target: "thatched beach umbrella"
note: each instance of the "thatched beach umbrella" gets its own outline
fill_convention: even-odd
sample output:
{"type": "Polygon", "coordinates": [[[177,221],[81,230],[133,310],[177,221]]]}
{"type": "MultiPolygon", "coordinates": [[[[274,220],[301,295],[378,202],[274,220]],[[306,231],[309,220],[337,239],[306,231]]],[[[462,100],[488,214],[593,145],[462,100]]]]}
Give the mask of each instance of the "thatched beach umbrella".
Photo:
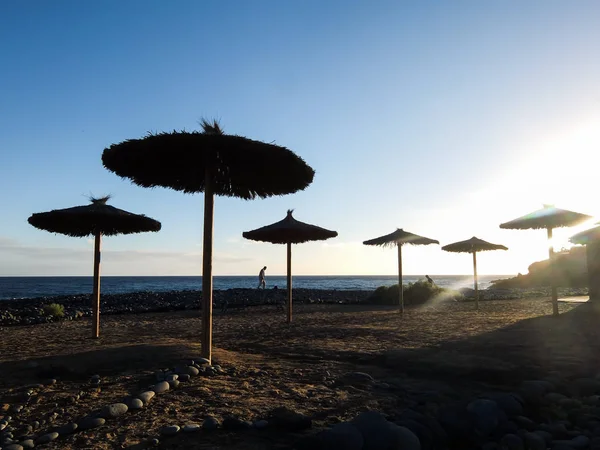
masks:
{"type": "Polygon", "coordinates": [[[589,300],[592,302],[600,302],[600,226],[578,233],[570,238],[570,242],[586,246],[586,256],[588,276],[589,300]]]}
{"type": "Polygon", "coordinates": [[[144,187],[162,186],[187,193],[204,192],[204,220],[202,286],[202,356],[210,360],[212,345],[212,258],[214,195],[243,198],[247,200],[289,194],[306,188],[313,180],[314,170],[301,158],[285,147],[253,140],[244,137],[224,134],[218,123],[202,121],[203,132],[179,132],[152,134],[140,139],[134,139],[115,144],[104,150],[102,160],[105,167],[122,177],[129,178],[134,183],[144,187]]]}
{"type": "Polygon", "coordinates": [[[242,233],[243,237],[250,240],[268,242],[276,244],[287,244],[287,283],[288,299],[287,320],[289,324],[292,320],[292,287],[291,266],[292,262],[291,251],[291,244],[297,244],[312,241],[324,240],[335,237],[339,234],[335,231],[332,231],[313,225],[298,221],[292,217],[293,210],[288,210],[287,215],[283,220],[254,230],[242,233]]]}
{"type": "Polygon", "coordinates": [[[473,236],[471,239],[463,241],[456,242],[442,247],[442,250],[450,252],[467,253],[472,253],[473,257],[474,283],[476,307],[479,310],[479,293],[478,288],[477,265],[476,255],[478,251],[508,250],[508,248],[502,245],[490,243],[473,236]]]}
{"type": "MultiPolygon", "coordinates": [[[[555,270],[554,257],[554,249],[551,241],[554,228],[571,227],[591,219],[591,217],[583,214],[557,208],[552,205],[544,205],[544,208],[500,225],[500,228],[507,229],[517,229],[521,230],[530,229],[546,229],[549,243],[549,259],[552,273],[555,270]]],[[[553,314],[558,315],[557,287],[555,281],[555,276],[552,276],[552,292],[553,314]]]]}
{"type": "Polygon", "coordinates": [[[28,218],[28,222],[37,228],[74,237],[84,237],[93,235],[95,239],[94,256],[93,307],[93,337],[99,338],[100,290],[100,275],[101,237],[122,234],[131,234],[151,231],[156,232],[161,229],[161,223],[151,218],[141,215],[131,213],[106,204],[109,197],[93,198],[90,205],[80,206],[34,214],[28,218]]]}
{"type": "Polygon", "coordinates": [[[399,291],[399,298],[400,312],[404,314],[404,304],[402,278],[402,246],[406,244],[417,245],[439,244],[439,241],[431,239],[407,232],[402,229],[397,229],[393,233],[363,242],[366,245],[373,245],[387,247],[392,247],[397,246],[398,254],[398,269],[399,291]]]}

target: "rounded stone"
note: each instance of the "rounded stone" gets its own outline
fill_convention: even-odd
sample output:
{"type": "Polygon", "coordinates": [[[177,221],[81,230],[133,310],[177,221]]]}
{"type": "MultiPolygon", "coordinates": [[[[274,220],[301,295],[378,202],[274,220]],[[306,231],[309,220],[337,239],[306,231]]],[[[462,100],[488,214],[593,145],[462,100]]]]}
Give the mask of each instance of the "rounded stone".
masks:
{"type": "Polygon", "coordinates": [[[181,374],[178,379],[181,382],[188,382],[190,379],[190,375],[188,374],[181,374]]]}
{"type": "Polygon", "coordinates": [[[503,449],[510,450],[524,450],[524,444],[522,439],[518,436],[514,434],[506,434],[501,440],[501,445],[503,449]]]}
{"type": "Polygon", "coordinates": [[[35,447],[35,443],[34,443],[33,439],[28,439],[20,442],[21,446],[25,449],[31,449],[35,447]]]}
{"type": "Polygon", "coordinates": [[[361,433],[353,424],[346,422],[335,424],[333,427],[318,434],[317,438],[322,448],[340,449],[347,450],[359,450],[363,449],[364,443],[364,439],[361,433]]]}
{"type": "Polygon", "coordinates": [[[170,388],[170,386],[168,382],[164,381],[162,382],[155,384],[152,389],[156,394],[159,394],[168,391],[170,388]]]}
{"type": "Polygon", "coordinates": [[[147,391],[142,393],[137,397],[145,404],[143,405],[147,405],[150,401],[156,394],[154,391],[147,391]]]}
{"type": "Polygon", "coordinates": [[[178,387],[179,387],[180,382],[176,378],[175,380],[169,381],[169,384],[170,388],[174,389],[178,387]]]}
{"type": "Polygon", "coordinates": [[[57,432],[52,432],[41,436],[36,440],[36,445],[45,444],[51,442],[55,440],[59,437],[59,433],[57,432]]]}
{"type": "Polygon", "coordinates": [[[69,423],[67,424],[62,426],[56,429],[57,432],[61,435],[67,435],[73,433],[76,429],[77,431],[78,425],[75,423],[69,423]]]}
{"type": "Polygon", "coordinates": [[[118,417],[126,413],[129,409],[127,405],[123,403],[117,403],[109,405],[103,407],[99,415],[104,418],[113,418],[118,417]]]}
{"type": "Polygon", "coordinates": [[[199,365],[210,365],[210,360],[209,360],[205,358],[200,358],[196,360],[195,359],[195,363],[199,365]]]}
{"type": "Polygon", "coordinates": [[[133,398],[129,403],[129,409],[135,410],[140,409],[144,408],[144,404],[142,400],[138,398],[133,398]]]}
{"type": "MultiPolygon", "coordinates": [[[[22,450],[25,448],[21,445],[16,443],[14,443],[3,447],[2,448],[6,450],[22,450]]],[[[29,447],[27,448],[31,448],[33,447],[29,447]]]]}
{"type": "Polygon", "coordinates": [[[176,434],[180,431],[180,427],[177,425],[173,425],[169,426],[166,426],[161,429],[161,435],[168,436],[172,436],[176,434]]]}
{"type": "Polygon", "coordinates": [[[268,427],[269,423],[268,421],[263,419],[264,420],[258,420],[253,423],[253,427],[257,429],[264,429],[268,427]]]}
{"type": "Polygon", "coordinates": [[[94,417],[87,417],[78,422],[78,429],[81,430],[86,430],[96,428],[101,426],[105,424],[105,422],[106,422],[104,418],[94,417]]]}
{"type": "Polygon", "coordinates": [[[541,435],[534,433],[528,432],[524,434],[524,440],[527,450],[546,450],[547,447],[545,439],[541,435]]]}
{"type": "Polygon", "coordinates": [[[216,418],[211,416],[207,416],[204,420],[202,426],[204,430],[210,431],[214,430],[218,428],[220,424],[219,422],[216,418]]]}
{"type": "Polygon", "coordinates": [[[191,423],[193,424],[188,424],[184,425],[182,429],[184,433],[185,432],[188,433],[200,431],[201,427],[199,424],[195,424],[191,423]]]}
{"type": "Polygon", "coordinates": [[[165,381],[170,382],[178,379],[179,377],[179,375],[177,374],[169,374],[165,379],[165,381]]]}

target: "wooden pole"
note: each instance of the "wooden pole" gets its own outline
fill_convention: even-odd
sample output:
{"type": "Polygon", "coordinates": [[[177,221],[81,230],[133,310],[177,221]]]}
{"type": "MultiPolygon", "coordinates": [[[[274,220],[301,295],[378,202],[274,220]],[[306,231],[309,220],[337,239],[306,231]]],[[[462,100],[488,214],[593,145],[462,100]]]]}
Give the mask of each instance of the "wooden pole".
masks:
{"type": "Polygon", "coordinates": [[[476,309],[479,310],[479,298],[478,283],[477,266],[476,255],[476,251],[472,251],[473,257],[474,278],[475,299],[476,305],[476,309]]]}
{"type": "Polygon", "coordinates": [[[291,324],[292,318],[292,277],[291,272],[292,268],[291,267],[292,261],[291,242],[287,242],[287,289],[288,299],[287,318],[287,322],[291,324]]]}
{"type": "Polygon", "coordinates": [[[559,315],[558,304],[556,272],[554,253],[554,250],[552,240],[553,232],[552,228],[547,228],[547,235],[549,242],[549,258],[551,277],[552,278],[551,283],[553,313],[554,317],[559,315]]]}
{"type": "Polygon", "coordinates": [[[94,257],[94,268],[93,293],[92,298],[93,320],[93,338],[99,338],[100,326],[100,273],[101,251],[101,232],[96,230],[95,234],[94,257]]]}
{"type": "Polygon", "coordinates": [[[403,296],[402,269],[402,246],[399,242],[397,245],[398,249],[398,266],[399,298],[400,314],[403,315],[404,313],[404,300],[403,296]]]}
{"type": "Polygon", "coordinates": [[[202,329],[201,356],[211,361],[212,356],[212,271],[212,257],[214,210],[214,193],[212,179],[212,171],[207,167],[205,174],[204,213],[203,248],[202,287],[202,329]]]}

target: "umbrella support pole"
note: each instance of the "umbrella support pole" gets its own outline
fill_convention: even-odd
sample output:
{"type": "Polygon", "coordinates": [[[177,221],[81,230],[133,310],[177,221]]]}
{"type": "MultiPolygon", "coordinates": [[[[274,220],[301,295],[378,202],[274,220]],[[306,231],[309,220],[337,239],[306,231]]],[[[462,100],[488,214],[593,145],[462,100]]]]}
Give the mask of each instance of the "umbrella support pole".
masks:
{"type": "Polygon", "coordinates": [[[94,257],[94,268],[93,272],[94,276],[93,285],[92,305],[93,315],[93,338],[99,338],[100,328],[100,272],[101,250],[101,232],[96,230],[95,234],[94,257]]]}
{"type": "Polygon", "coordinates": [[[212,173],[207,167],[205,177],[204,208],[203,252],[202,279],[202,328],[201,351],[202,357],[212,361],[212,283],[212,256],[214,213],[214,192],[212,184],[212,173]]]}
{"type": "Polygon", "coordinates": [[[399,294],[399,311],[402,316],[404,313],[404,305],[403,288],[402,265],[402,245],[398,244],[398,272],[399,294]]]}
{"type": "Polygon", "coordinates": [[[473,259],[474,279],[475,300],[476,305],[476,309],[479,310],[479,298],[478,281],[477,268],[476,251],[473,251],[473,259]]]}
{"type": "Polygon", "coordinates": [[[291,271],[292,259],[291,242],[287,242],[287,293],[288,297],[287,318],[287,322],[290,323],[292,322],[292,278],[291,271]]]}
{"type": "Polygon", "coordinates": [[[556,272],[554,252],[553,244],[552,242],[553,232],[552,228],[547,228],[547,235],[549,243],[549,259],[551,272],[552,282],[551,290],[552,298],[553,316],[559,316],[558,301],[557,289],[556,282],[556,272]]]}

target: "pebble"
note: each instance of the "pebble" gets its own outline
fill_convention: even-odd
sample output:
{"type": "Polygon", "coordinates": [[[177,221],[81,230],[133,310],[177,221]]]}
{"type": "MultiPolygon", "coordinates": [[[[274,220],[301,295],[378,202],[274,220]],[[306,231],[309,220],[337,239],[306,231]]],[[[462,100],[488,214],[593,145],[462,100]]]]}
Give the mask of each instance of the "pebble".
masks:
{"type": "Polygon", "coordinates": [[[188,382],[190,379],[190,375],[188,374],[181,374],[178,379],[181,382],[188,382]]]}
{"type": "Polygon", "coordinates": [[[153,391],[147,391],[142,393],[137,397],[145,404],[143,405],[147,405],[150,401],[155,395],[156,393],[153,391]]]}
{"type": "Polygon", "coordinates": [[[166,377],[164,381],[170,382],[178,379],[179,377],[179,375],[177,374],[171,374],[167,376],[166,377]]]}
{"type": "Polygon", "coordinates": [[[518,436],[514,434],[506,434],[501,440],[501,445],[503,449],[510,450],[524,450],[524,444],[522,439],[518,436]]]}
{"type": "Polygon", "coordinates": [[[200,430],[201,428],[202,427],[198,424],[187,424],[183,426],[182,430],[185,432],[196,432],[200,430]]]}
{"type": "Polygon", "coordinates": [[[129,409],[135,410],[137,409],[141,409],[144,407],[144,403],[141,399],[137,398],[133,398],[129,403],[129,409]]]}
{"type": "Polygon", "coordinates": [[[178,387],[180,383],[179,380],[175,379],[173,380],[168,382],[170,387],[170,388],[174,389],[178,387]]]}
{"type": "Polygon", "coordinates": [[[257,429],[264,429],[268,427],[269,423],[268,421],[263,419],[264,420],[258,420],[253,423],[253,427],[257,429]]]}
{"type": "Polygon", "coordinates": [[[528,450],[546,450],[547,447],[545,439],[541,435],[534,433],[528,432],[524,434],[524,441],[528,450]]]}
{"type": "Polygon", "coordinates": [[[180,431],[180,427],[177,425],[170,425],[172,426],[167,426],[162,428],[160,432],[162,434],[160,435],[168,436],[172,436],[176,434],[180,431]]]}
{"type": "Polygon", "coordinates": [[[36,440],[36,445],[45,444],[53,441],[59,437],[59,433],[57,432],[52,432],[44,435],[43,435],[36,440]]]}
{"type": "Polygon", "coordinates": [[[269,422],[274,427],[284,429],[290,431],[299,431],[307,429],[312,426],[312,420],[308,417],[304,415],[285,407],[279,407],[270,412],[269,422]]]}
{"type": "MultiPolygon", "coordinates": [[[[3,449],[8,450],[23,450],[24,448],[22,445],[14,443],[13,443],[6,446],[2,447],[3,449]]],[[[32,447],[28,447],[26,448],[30,448],[32,447]]]]}
{"type": "Polygon", "coordinates": [[[168,382],[164,381],[162,382],[155,384],[152,389],[156,394],[159,394],[168,391],[170,388],[170,386],[168,382]]]}
{"type": "MultiPolygon", "coordinates": [[[[363,449],[364,443],[364,439],[362,433],[353,424],[346,422],[335,424],[332,428],[319,433],[316,437],[320,444],[320,448],[325,448],[345,450],[359,450],[363,449]]],[[[399,446],[395,448],[404,448],[399,446]]]]}
{"type": "Polygon", "coordinates": [[[77,430],[78,426],[76,423],[69,423],[67,424],[62,426],[56,429],[57,432],[61,435],[67,435],[72,433],[77,430]]]}
{"type": "Polygon", "coordinates": [[[222,427],[225,429],[235,431],[243,430],[248,428],[252,425],[237,417],[233,416],[228,416],[223,420],[222,427]]]}
{"type": "Polygon", "coordinates": [[[25,449],[31,449],[35,447],[35,444],[33,440],[32,439],[28,439],[26,440],[20,442],[22,443],[20,443],[24,450],[25,449]]]}
{"type": "Polygon", "coordinates": [[[211,361],[205,358],[197,358],[199,359],[195,360],[195,363],[199,365],[210,365],[211,361]]]}
{"type": "Polygon", "coordinates": [[[120,416],[126,413],[129,409],[127,405],[123,403],[117,403],[109,405],[103,407],[99,415],[104,418],[115,418],[120,416]]]}
{"type": "Polygon", "coordinates": [[[158,446],[160,443],[159,439],[155,438],[154,438],[150,440],[149,443],[152,446],[158,446]]]}
{"type": "Polygon", "coordinates": [[[91,417],[87,417],[78,422],[78,429],[82,430],[86,430],[96,428],[101,426],[105,424],[106,420],[103,418],[91,417]]]}
{"type": "Polygon", "coordinates": [[[202,426],[204,430],[210,431],[214,430],[218,428],[220,424],[219,422],[216,418],[211,416],[207,416],[204,420],[202,426]]]}

